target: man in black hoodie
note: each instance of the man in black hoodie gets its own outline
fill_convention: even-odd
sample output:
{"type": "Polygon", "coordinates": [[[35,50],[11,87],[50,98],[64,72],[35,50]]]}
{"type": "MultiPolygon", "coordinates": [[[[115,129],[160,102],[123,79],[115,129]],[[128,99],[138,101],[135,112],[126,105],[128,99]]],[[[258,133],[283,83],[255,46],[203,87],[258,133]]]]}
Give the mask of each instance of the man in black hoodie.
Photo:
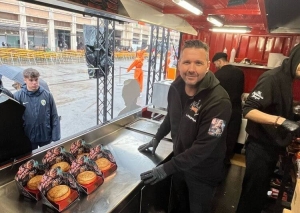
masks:
{"type": "Polygon", "coordinates": [[[173,175],[173,183],[175,194],[178,201],[173,203],[179,205],[175,207],[176,212],[189,212],[206,213],[210,212],[212,199],[214,195],[216,187],[223,178],[223,171],[226,148],[226,137],[227,125],[230,119],[231,113],[231,105],[229,97],[227,93],[214,75],[209,69],[209,49],[206,44],[198,40],[188,40],[183,46],[178,64],[178,69],[181,75],[171,84],[168,95],[168,105],[167,114],[163,122],[160,126],[155,137],[150,142],[140,146],[138,151],[145,151],[152,147],[152,153],[154,154],[160,140],[171,131],[173,146],[174,157],[169,161],[140,175],[145,184],[154,184],[170,175],[173,175]]]}
{"type": "Polygon", "coordinates": [[[242,101],[241,97],[244,90],[244,74],[241,69],[230,64],[227,59],[227,54],[222,52],[217,52],[212,59],[212,61],[218,70],[215,73],[216,78],[220,81],[221,86],[226,90],[230,98],[232,105],[232,113],[230,121],[228,125],[228,131],[226,141],[227,148],[225,162],[226,164],[230,164],[230,160],[234,154],[235,145],[237,144],[238,137],[240,132],[240,128],[242,120],[242,101]]]}
{"type": "Polygon", "coordinates": [[[243,110],[243,114],[248,120],[246,130],[249,135],[246,142],[246,170],[243,182],[242,191],[237,211],[237,213],[261,213],[263,207],[267,200],[267,192],[270,186],[271,175],[273,175],[280,152],[285,150],[284,148],[292,142],[294,136],[298,137],[299,124],[294,122],[293,105],[292,83],[294,79],[300,78],[300,45],[298,44],[292,49],[289,57],[283,61],[282,65],[266,72],[261,75],[255,87],[247,98],[243,110]]]}

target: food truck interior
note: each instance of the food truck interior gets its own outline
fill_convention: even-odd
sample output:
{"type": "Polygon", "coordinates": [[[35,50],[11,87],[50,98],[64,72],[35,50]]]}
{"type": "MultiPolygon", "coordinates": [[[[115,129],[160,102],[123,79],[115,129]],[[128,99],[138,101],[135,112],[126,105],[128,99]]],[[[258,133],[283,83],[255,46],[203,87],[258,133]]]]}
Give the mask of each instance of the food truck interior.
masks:
{"type": "MultiPolygon", "coordinates": [[[[106,179],[100,189],[87,196],[83,195],[65,212],[169,212],[170,208],[169,198],[172,193],[170,189],[171,177],[154,186],[144,186],[140,179],[140,173],[164,162],[172,157],[172,142],[169,136],[164,138],[157,150],[157,155],[142,154],[137,151],[138,146],[150,140],[156,132],[165,114],[164,107],[158,109],[151,104],[155,99],[164,102],[157,97],[167,97],[159,92],[168,93],[165,89],[169,84],[163,84],[165,68],[161,65],[167,60],[167,51],[171,46],[168,30],[180,31],[180,45],[187,39],[199,39],[207,43],[210,47],[210,60],[216,52],[227,51],[228,55],[233,55],[232,63],[243,70],[245,77],[244,93],[249,93],[262,73],[278,65],[278,58],[272,58],[280,54],[284,59],[293,47],[300,42],[300,16],[298,10],[300,6],[300,1],[296,0],[166,0],[111,0],[107,1],[91,0],[82,1],[78,0],[25,0],[21,1],[78,13],[107,20],[103,26],[107,29],[102,35],[100,44],[95,49],[100,48],[105,53],[102,59],[92,66],[100,73],[95,75],[98,86],[104,88],[98,98],[104,104],[100,111],[104,110],[103,114],[97,114],[100,119],[99,125],[69,137],[60,140],[58,144],[69,150],[72,143],[82,138],[93,146],[103,144],[111,151],[118,165],[116,173],[106,179]],[[109,89],[112,85],[108,77],[113,76],[114,56],[106,53],[114,50],[113,21],[124,22],[134,22],[151,25],[151,37],[149,43],[150,48],[148,62],[147,105],[123,116],[110,120],[109,113],[112,97],[109,89]],[[195,9],[185,9],[179,5],[191,4],[195,9]],[[156,93],[154,88],[162,85],[163,89],[156,93]],[[158,31],[163,32],[163,37],[158,37],[158,31]],[[108,94],[103,101],[103,94],[108,94]],[[157,116],[153,117],[154,112],[157,116]]],[[[24,197],[20,196],[14,181],[14,177],[21,165],[30,159],[40,161],[51,147],[51,144],[27,155],[14,156],[13,160],[5,163],[0,162],[0,207],[7,212],[52,212],[40,202],[30,202],[24,197]]],[[[228,213],[235,212],[239,198],[245,167],[244,157],[241,153],[227,170],[226,178],[218,188],[214,201],[213,208],[214,213],[228,213]]],[[[279,163],[279,171],[286,181],[281,181],[281,185],[271,185],[270,192],[277,195],[270,198],[270,202],[265,212],[282,212],[284,208],[291,209],[297,205],[293,196],[297,181],[297,169],[294,163],[294,158],[290,155],[279,163]]],[[[295,80],[293,94],[295,103],[300,102],[300,82],[295,80]]],[[[212,63],[211,71],[217,70],[212,63]]],[[[240,134],[246,134],[244,128],[240,134]]],[[[242,139],[241,144],[246,141],[242,139]]]]}

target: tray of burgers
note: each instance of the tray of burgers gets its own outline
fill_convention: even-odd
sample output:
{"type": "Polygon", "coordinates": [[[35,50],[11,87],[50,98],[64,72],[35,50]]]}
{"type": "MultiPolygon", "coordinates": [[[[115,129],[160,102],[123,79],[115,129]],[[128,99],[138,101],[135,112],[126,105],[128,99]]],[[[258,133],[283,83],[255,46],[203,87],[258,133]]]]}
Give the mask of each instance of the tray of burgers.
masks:
{"type": "Polygon", "coordinates": [[[117,169],[117,165],[115,160],[110,150],[104,148],[102,144],[100,144],[94,147],[87,143],[83,139],[79,139],[71,144],[70,149],[70,153],[76,158],[78,158],[84,155],[88,157],[90,159],[96,162],[97,165],[103,174],[104,178],[110,175],[117,169]]]}
{"type": "Polygon", "coordinates": [[[73,161],[69,172],[76,180],[80,188],[80,190],[86,194],[89,194],[96,190],[98,187],[102,185],[104,181],[104,177],[102,172],[99,169],[95,162],[85,155],[80,155],[82,156],[77,156],[76,160],[73,161]]]}
{"type": "Polygon", "coordinates": [[[43,157],[42,162],[45,168],[45,170],[49,170],[51,169],[60,167],[60,169],[64,172],[68,172],[70,168],[71,164],[71,163],[74,159],[74,156],[70,153],[65,151],[64,147],[62,146],[57,146],[59,147],[55,147],[47,151],[46,155],[43,157]]]}
{"type": "Polygon", "coordinates": [[[78,200],[79,196],[79,188],[74,178],[71,174],[67,172],[63,172],[60,167],[56,167],[49,170],[45,172],[38,187],[41,193],[42,199],[43,204],[60,212],[64,210],[74,203],[74,202],[78,200]]]}
{"type": "Polygon", "coordinates": [[[88,156],[92,147],[91,145],[86,143],[85,140],[81,139],[78,140],[73,142],[70,147],[70,153],[76,158],[84,155],[87,156],[88,156]]]}
{"type": "Polygon", "coordinates": [[[116,162],[110,150],[104,148],[102,144],[100,144],[90,149],[90,152],[88,156],[91,160],[94,160],[98,167],[101,171],[103,173],[104,177],[107,177],[117,170],[117,166],[116,162]]]}
{"type": "Polygon", "coordinates": [[[15,177],[16,184],[19,191],[19,192],[27,198],[37,201],[41,199],[41,195],[38,186],[42,178],[43,173],[44,175],[44,170],[42,165],[38,164],[38,162],[32,159],[21,165],[15,177]]]}

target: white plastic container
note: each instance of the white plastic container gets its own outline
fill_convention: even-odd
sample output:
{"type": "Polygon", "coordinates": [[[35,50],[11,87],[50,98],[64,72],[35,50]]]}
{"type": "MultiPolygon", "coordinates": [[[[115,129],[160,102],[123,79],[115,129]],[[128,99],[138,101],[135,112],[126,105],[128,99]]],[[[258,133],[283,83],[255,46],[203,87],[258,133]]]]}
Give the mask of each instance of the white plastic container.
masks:
{"type": "Polygon", "coordinates": [[[236,55],[236,51],[235,48],[232,48],[230,56],[230,58],[229,62],[232,63],[233,63],[236,55]]]}

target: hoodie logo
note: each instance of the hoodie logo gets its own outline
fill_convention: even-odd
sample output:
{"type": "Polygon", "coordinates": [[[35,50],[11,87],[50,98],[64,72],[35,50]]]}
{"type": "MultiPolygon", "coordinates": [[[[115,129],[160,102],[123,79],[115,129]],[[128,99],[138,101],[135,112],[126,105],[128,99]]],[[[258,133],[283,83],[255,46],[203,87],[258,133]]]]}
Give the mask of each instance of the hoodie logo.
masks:
{"type": "Polygon", "coordinates": [[[212,136],[219,137],[221,136],[224,130],[225,126],[225,121],[221,119],[217,118],[213,118],[209,129],[208,132],[208,134],[212,136]]]}
{"type": "Polygon", "coordinates": [[[46,104],[46,100],[41,100],[41,103],[44,107],[46,104]]]}
{"type": "Polygon", "coordinates": [[[196,101],[198,102],[194,101],[190,106],[190,110],[194,113],[194,116],[196,116],[200,113],[198,113],[201,107],[201,103],[200,105],[201,100],[196,101]]]}
{"type": "Polygon", "coordinates": [[[251,97],[257,100],[264,99],[262,95],[262,92],[260,91],[254,91],[251,95],[251,97]]]}

